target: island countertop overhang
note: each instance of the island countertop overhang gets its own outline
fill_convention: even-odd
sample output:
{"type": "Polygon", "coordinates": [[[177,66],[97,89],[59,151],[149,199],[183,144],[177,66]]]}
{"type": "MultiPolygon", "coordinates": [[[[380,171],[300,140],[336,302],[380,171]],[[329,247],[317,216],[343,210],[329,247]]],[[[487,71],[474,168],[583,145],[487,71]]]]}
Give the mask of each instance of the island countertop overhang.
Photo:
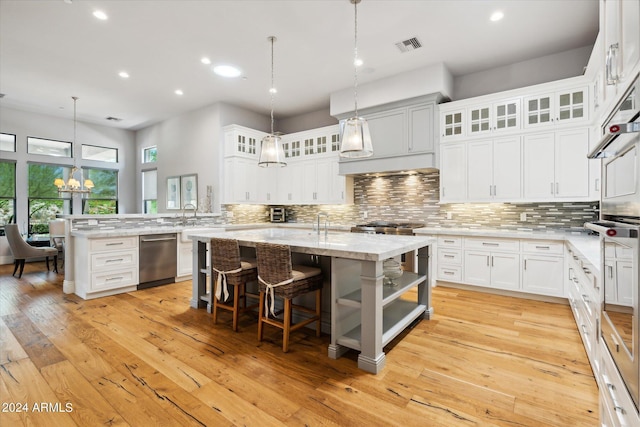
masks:
{"type": "Polygon", "coordinates": [[[206,242],[215,237],[236,239],[243,246],[254,246],[258,242],[263,242],[288,245],[293,252],[370,261],[382,261],[435,243],[436,239],[424,236],[407,236],[353,233],[343,232],[330,232],[325,235],[324,230],[319,233],[312,231],[277,228],[267,228],[265,229],[241,230],[231,230],[214,233],[208,232],[192,234],[189,238],[195,241],[206,242]]]}

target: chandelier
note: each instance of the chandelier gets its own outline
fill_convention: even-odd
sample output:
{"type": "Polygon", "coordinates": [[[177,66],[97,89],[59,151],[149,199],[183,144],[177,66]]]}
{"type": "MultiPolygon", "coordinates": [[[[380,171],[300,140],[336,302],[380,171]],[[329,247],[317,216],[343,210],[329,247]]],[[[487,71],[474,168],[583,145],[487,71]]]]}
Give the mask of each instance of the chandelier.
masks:
{"type": "Polygon", "coordinates": [[[357,76],[357,69],[360,64],[358,56],[357,20],[357,5],[362,0],[349,0],[354,6],[355,15],[354,60],[354,93],[355,115],[347,119],[341,124],[342,130],[341,139],[340,156],[348,158],[359,158],[372,156],[373,152],[372,143],[369,128],[366,119],[362,117],[358,117],[357,90],[358,83],[357,76]]]}
{"type": "MultiPolygon", "coordinates": [[[[90,193],[92,188],[94,188],[94,184],[92,180],[88,179],[83,179],[83,171],[74,165],[70,171],[68,180],[66,182],[61,178],[57,178],[54,180],[54,184],[58,189],[59,197],[64,193],[73,193],[86,194],[90,193]]],[[[76,112],[76,103],[79,97],[72,96],[74,103],[74,128],[73,143],[72,147],[75,147],[76,139],[76,129],[77,125],[76,112]]]]}

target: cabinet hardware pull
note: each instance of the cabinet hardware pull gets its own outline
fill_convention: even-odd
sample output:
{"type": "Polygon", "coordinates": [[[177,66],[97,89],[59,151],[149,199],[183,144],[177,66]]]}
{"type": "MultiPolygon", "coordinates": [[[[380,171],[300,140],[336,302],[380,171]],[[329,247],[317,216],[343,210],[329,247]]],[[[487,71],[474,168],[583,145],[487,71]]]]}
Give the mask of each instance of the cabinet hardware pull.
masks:
{"type": "Polygon", "coordinates": [[[452,255],[449,255],[445,254],[444,257],[447,258],[453,258],[456,256],[452,255]]]}
{"type": "Polygon", "coordinates": [[[448,275],[452,275],[455,273],[451,271],[445,271],[443,273],[448,275]]]}
{"type": "Polygon", "coordinates": [[[538,249],[550,249],[550,247],[548,246],[535,246],[537,250],[538,249]]]}
{"type": "Polygon", "coordinates": [[[489,258],[491,257],[487,256],[487,266],[490,266],[490,259],[489,258]]]}
{"type": "Polygon", "coordinates": [[[152,242],[161,241],[176,240],[176,238],[175,236],[173,237],[160,238],[146,239],[141,239],[141,242],[152,242]]]}
{"type": "Polygon", "coordinates": [[[493,268],[494,264],[494,256],[491,256],[491,265],[493,268]]]}
{"type": "Polygon", "coordinates": [[[617,66],[616,67],[616,75],[613,77],[613,66],[614,56],[617,61],[617,56],[613,53],[618,50],[619,46],[618,42],[614,44],[610,45],[607,51],[605,66],[606,82],[607,85],[616,85],[619,81],[619,75],[617,75],[617,66]]]}
{"type": "Polygon", "coordinates": [[[550,189],[550,193],[553,195],[554,194],[553,189],[554,191],[554,184],[553,182],[549,185],[551,185],[550,189]]]}
{"type": "Polygon", "coordinates": [[[555,187],[556,191],[555,192],[556,195],[559,194],[559,184],[560,183],[556,182],[555,187]]]}
{"type": "Polygon", "coordinates": [[[444,240],[445,243],[454,243],[454,241],[452,240],[444,240]]]}
{"type": "Polygon", "coordinates": [[[109,259],[105,260],[105,263],[116,262],[120,262],[124,260],[123,258],[118,258],[120,259],[109,259]]]}
{"type": "Polygon", "coordinates": [[[112,243],[106,243],[106,246],[123,245],[125,243],[123,242],[116,242],[112,243]]]}
{"type": "Polygon", "coordinates": [[[524,270],[528,269],[527,268],[527,260],[525,257],[524,262],[524,270]]]}
{"type": "Polygon", "coordinates": [[[482,245],[485,246],[499,246],[499,243],[483,242],[482,241],[482,245]]]}
{"type": "Polygon", "coordinates": [[[107,278],[106,281],[121,280],[124,278],[121,276],[117,276],[119,277],[115,277],[107,278]]]}

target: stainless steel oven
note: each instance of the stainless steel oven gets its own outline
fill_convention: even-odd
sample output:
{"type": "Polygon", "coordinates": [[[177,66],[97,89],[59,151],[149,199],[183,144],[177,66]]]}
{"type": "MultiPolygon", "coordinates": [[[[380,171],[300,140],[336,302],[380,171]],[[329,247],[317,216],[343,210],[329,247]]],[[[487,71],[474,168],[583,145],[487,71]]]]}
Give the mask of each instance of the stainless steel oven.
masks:
{"type": "Polygon", "coordinates": [[[585,224],[586,228],[599,232],[601,257],[600,278],[605,293],[601,307],[601,337],[609,351],[636,407],[640,408],[640,272],[639,264],[640,202],[640,80],[638,76],[629,88],[603,128],[603,138],[590,154],[589,158],[601,158],[602,180],[600,210],[600,221],[585,224]]]}

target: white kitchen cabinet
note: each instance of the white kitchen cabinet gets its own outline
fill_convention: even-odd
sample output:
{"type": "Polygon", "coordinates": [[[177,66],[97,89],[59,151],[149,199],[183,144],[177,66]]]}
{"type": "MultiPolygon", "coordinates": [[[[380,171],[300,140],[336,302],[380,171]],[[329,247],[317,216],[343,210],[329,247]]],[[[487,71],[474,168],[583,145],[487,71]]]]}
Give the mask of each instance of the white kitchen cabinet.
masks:
{"type": "Polygon", "coordinates": [[[539,134],[528,134],[523,137],[524,181],[524,198],[528,200],[578,199],[589,199],[589,165],[586,156],[589,145],[589,131],[586,127],[577,129],[539,134]]]}
{"type": "Polygon", "coordinates": [[[563,268],[564,260],[563,256],[547,256],[527,253],[523,255],[523,280],[522,287],[524,291],[545,295],[555,296],[564,297],[564,281],[563,268]]]}
{"type": "Polygon", "coordinates": [[[473,201],[500,200],[518,199],[521,195],[521,152],[520,139],[518,135],[494,140],[478,141],[468,143],[468,200],[473,201]]]}
{"type": "Polygon", "coordinates": [[[373,157],[387,157],[400,155],[408,151],[408,136],[406,108],[395,108],[387,111],[369,114],[365,116],[369,126],[371,140],[375,142],[374,152],[373,157]]]}
{"type": "Polygon", "coordinates": [[[408,144],[408,152],[431,152],[435,151],[434,131],[434,111],[435,107],[432,103],[408,108],[407,110],[409,135],[408,144]]]}
{"type": "Polygon", "coordinates": [[[513,290],[519,290],[519,266],[520,258],[519,254],[472,250],[465,250],[464,255],[464,281],[470,284],[500,289],[513,290]]]}
{"type": "Polygon", "coordinates": [[[84,299],[88,299],[136,290],[138,282],[138,237],[134,236],[124,237],[102,238],[92,239],[76,237],[74,241],[74,255],[75,293],[84,299]]]}
{"type": "Polygon", "coordinates": [[[467,197],[467,143],[456,143],[454,144],[443,144],[441,147],[440,198],[441,202],[453,202],[466,201],[467,197]]]}
{"type": "Polygon", "coordinates": [[[291,162],[285,167],[277,169],[277,177],[278,183],[277,187],[278,193],[277,204],[289,204],[298,203],[302,200],[303,188],[302,190],[303,182],[302,176],[303,170],[303,164],[299,162],[291,162]]]}
{"type": "Polygon", "coordinates": [[[525,128],[532,128],[555,125],[571,124],[588,120],[588,88],[585,86],[557,91],[552,93],[547,93],[525,97],[524,102],[524,112],[525,128]]]}
{"type": "Polygon", "coordinates": [[[224,159],[224,199],[223,203],[227,204],[242,203],[252,203],[257,202],[258,198],[257,191],[257,177],[258,169],[257,160],[240,157],[230,157],[224,159]]]}
{"type": "Polygon", "coordinates": [[[237,125],[229,125],[224,128],[225,146],[225,157],[233,156],[237,155],[256,158],[259,153],[260,144],[263,137],[267,135],[267,133],[237,125]]]}
{"type": "Polygon", "coordinates": [[[462,238],[458,236],[439,236],[437,240],[437,279],[445,281],[458,282],[462,282],[462,267],[463,263],[462,248],[462,238]]]}
{"type": "Polygon", "coordinates": [[[468,130],[467,134],[470,136],[486,134],[490,132],[497,132],[511,130],[516,130],[520,128],[520,98],[504,100],[494,102],[488,105],[481,105],[470,107],[468,113],[468,130]]]}
{"type": "Polygon", "coordinates": [[[287,167],[261,167],[256,164],[257,169],[254,170],[256,179],[256,196],[253,201],[264,204],[271,204],[278,203],[278,188],[279,184],[278,175],[278,171],[287,167]]]}
{"type": "Polygon", "coordinates": [[[177,277],[192,275],[193,265],[193,242],[180,242],[180,240],[178,244],[177,263],[177,277]]]}
{"type": "Polygon", "coordinates": [[[456,139],[465,136],[466,120],[465,121],[466,114],[466,110],[464,108],[452,111],[442,111],[440,115],[440,119],[441,141],[447,141],[456,139]]]}

